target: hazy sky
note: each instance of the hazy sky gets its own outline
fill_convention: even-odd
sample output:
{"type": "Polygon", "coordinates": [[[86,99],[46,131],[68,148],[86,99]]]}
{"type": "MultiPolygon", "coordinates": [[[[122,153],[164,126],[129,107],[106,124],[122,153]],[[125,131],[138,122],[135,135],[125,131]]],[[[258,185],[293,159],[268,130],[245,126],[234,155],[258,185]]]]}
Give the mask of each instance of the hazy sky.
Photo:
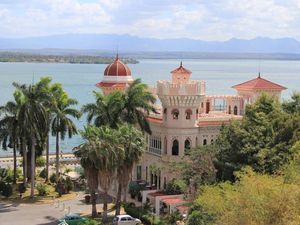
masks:
{"type": "Polygon", "coordinates": [[[292,37],[300,40],[300,0],[134,0],[11,0],[0,0],[0,37],[17,37],[36,36],[67,33],[103,33],[130,34],[145,37],[167,38],[184,37],[206,40],[226,40],[233,37],[250,39],[259,36],[278,38],[279,37],[292,37]]]}

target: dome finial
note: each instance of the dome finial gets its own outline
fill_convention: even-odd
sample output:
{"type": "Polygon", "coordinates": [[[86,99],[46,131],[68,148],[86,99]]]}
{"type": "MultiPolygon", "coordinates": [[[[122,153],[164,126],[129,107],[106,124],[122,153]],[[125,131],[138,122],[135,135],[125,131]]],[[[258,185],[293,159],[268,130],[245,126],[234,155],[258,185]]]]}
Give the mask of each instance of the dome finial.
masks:
{"type": "Polygon", "coordinates": [[[180,67],[182,67],[182,60],[180,63],[180,67]]]}
{"type": "Polygon", "coordinates": [[[261,75],[259,71],[258,78],[261,78],[261,75]]]}

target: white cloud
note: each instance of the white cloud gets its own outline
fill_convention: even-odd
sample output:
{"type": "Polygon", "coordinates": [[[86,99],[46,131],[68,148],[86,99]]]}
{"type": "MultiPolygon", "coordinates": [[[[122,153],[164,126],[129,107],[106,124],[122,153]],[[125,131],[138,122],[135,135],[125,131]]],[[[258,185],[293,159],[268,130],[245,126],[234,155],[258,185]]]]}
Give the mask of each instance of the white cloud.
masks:
{"type": "Polygon", "coordinates": [[[1,0],[0,5],[0,36],[8,36],[13,37],[43,35],[62,33],[128,33],[133,35],[163,38],[172,38],[185,37],[209,40],[225,40],[233,37],[240,38],[252,38],[257,36],[284,37],[288,36],[300,39],[300,12],[300,0],[216,0],[212,1],[198,0],[191,1],[185,0],[138,0],[88,0],[32,0],[11,2],[1,0]]]}

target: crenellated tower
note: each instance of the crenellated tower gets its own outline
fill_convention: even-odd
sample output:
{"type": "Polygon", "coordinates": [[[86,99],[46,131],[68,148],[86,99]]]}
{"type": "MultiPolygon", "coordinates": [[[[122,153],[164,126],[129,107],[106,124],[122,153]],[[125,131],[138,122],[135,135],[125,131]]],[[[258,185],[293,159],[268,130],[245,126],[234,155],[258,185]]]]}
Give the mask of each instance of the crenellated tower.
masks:
{"type": "Polygon", "coordinates": [[[171,72],[172,76],[172,81],[157,81],[157,93],[160,100],[162,104],[163,116],[163,123],[165,127],[176,128],[188,128],[196,126],[199,112],[198,109],[205,96],[205,81],[190,80],[191,71],[183,67],[182,62],[181,62],[180,66],[171,72]]]}

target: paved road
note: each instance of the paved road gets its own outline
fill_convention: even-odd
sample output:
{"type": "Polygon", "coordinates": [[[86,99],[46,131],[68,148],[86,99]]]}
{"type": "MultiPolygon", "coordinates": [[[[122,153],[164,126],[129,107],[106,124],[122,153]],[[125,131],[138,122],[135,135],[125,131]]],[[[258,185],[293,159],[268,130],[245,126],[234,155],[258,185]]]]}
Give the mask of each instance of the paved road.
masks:
{"type": "MultiPolygon", "coordinates": [[[[55,225],[57,220],[67,213],[70,206],[71,213],[79,213],[88,212],[92,209],[90,205],[86,205],[83,201],[83,195],[81,192],[78,197],[75,199],[59,203],[35,205],[31,204],[8,204],[0,203],[0,224],[3,225],[55,225]]],[[[97,208],[100,209],[100,205],[97,205],[97,208]]]]}

